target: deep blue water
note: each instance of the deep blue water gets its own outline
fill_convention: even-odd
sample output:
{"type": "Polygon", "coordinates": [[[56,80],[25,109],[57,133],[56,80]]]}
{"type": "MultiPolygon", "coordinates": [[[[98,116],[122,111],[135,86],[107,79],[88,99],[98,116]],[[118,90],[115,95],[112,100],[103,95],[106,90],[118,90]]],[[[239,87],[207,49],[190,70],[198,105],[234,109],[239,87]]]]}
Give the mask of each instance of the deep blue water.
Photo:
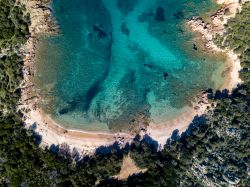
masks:
{"type": "Polygon", "coordinates": [[[196,50],[192,41],[192,34],[186,30],[183,23],[193,16],[204,13],[212,9],[215,5],[209,0],[85,0],[53,0],[52,6],[56,20],[60,28],[60,34],[55,36],[48,36],[42,37],[37,55],[37,66],[38,72],[36,79],[44,99],[41,104],[47,112],[52,114],[53,118],[68,127],[89,130],[101,130],[106,129],[119,130],[128,128],[135,116],[142,115],[146,116],[157,122],[170,119],[179,115],[191,101],[194,96],[202,89],[217,88],[222,84],[222,78],[218,70],[222,70],[225,64],[216,58],[211,58],[204,54],[200,50],[196,50]]]}

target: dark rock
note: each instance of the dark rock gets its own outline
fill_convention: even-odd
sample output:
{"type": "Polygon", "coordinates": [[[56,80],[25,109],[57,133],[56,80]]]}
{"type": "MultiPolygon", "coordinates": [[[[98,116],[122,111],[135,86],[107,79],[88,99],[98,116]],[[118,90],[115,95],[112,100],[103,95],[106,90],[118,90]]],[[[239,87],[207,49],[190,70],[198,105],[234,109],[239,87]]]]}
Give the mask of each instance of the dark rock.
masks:
{"type": "Polygon", "coordinates": [[[160,7],[158,7],[156,11],[155,20],[161,22],[165,21],[165,17],[164,8],[160,7]]]}
{"type": "Polygon", "coordinates": [[[163,74],[164,78],[165,81],[169,75],[167,74],[169,73],[164,72],[164,76],[163,74]]]}
{"type": "Polygon", "coordinates": [[[194,50],[198,50],[197,46],[195,45],[197,44],[193,44],[193,48],[194,50]]]}
{"type": "Polygon", "coordinates": [[[65,114],[69,112],[69,109],[67,108],[63,108],[65,109],[61,109],[59,112],[60,116],[61,115],[65,114]]]}
{"type": "Polygon", "coordinates": [[[121,26],[121,29],[122,33],[128,36],[130,32],[129,29],[128,29],[126,24],[124,22],[121,26]]]}
{"type": "Polygon", "coordinates": [[[153,67],[153,65],[149,64],[144,64],[144,67],[146,67],[150,69],[154,68],[153,67]]]}
{"type": "Polygon", "coordinates": [[[178,11],[172,15],[177,19],[183,18],[184,16],[183,12],[181,11],[178,11]]]}
{"type": "Polygon", "coordinates": [[[101,39],[107,37],[107,33],[103,31],[103,30],[96,26],[93,26],[93,30],[98,33],[98,38],[101,39]]]}
{"type": "Polygon", "coordinates": [[[184,33],[184,30],[180,28],[180,29],[177,30],[181,33],[184,33]]]}

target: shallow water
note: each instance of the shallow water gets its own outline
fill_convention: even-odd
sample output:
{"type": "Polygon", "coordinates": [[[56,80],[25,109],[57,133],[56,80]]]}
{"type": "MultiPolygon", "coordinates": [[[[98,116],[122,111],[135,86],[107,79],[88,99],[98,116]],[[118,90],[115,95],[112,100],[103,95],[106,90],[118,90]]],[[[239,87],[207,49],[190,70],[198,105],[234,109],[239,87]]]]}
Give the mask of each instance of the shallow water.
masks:
{"type": "Polygon", "coordinates": [[[216,6],[209,0],[125,0],[53,0],[52,6],[54,14],[60,28],[60,34],[56,36],[48,36],[42,37],[37,55],[37,69],[36,82],[44,99],[40,105],[57,121],[67,127],[88,130],[126,130],[137,115],[145,115],[158,123],[175,117],[184,111],[193,98],[201,89],[214,88],[221,86],[223,79],[221,75],[225,65],[223,61],[216,58],[212,58],[193,47],[192,34],[185,30],[183,23],[193,16],[204,13],[216,6]]]}

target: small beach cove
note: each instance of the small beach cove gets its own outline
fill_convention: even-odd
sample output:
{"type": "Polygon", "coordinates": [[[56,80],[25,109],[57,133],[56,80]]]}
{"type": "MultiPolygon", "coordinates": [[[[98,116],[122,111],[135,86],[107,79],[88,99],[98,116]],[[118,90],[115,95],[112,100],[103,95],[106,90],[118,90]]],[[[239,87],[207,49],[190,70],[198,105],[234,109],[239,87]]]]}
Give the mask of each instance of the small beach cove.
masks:
{"type": "MultiPolygon", "coordinates": [[[[31,109],[30,113],[26,120],[28,126],[35,123],[37,124],[36,130],[43,138],[44,142],[50,145],[53,144],[60,144],[65,143],[69,144],[72,148],[75,147],[79,149],[93,149],[98,146],[112,144],[113,142],[118,140],[122,143],[128,142],[134,137],[126,133],[109,133],[107,130],[104,134],[103,131],[99,132],[94,132],[75,130],[69,130],[70,126],[67,127],[67,129],[63,128],[60,124],[53,119],[54,116],[51,116],[47,114],[37,104],[41,98],[39,95],[40,98],[35,101],[31,101],[28,105],[36,105],[35,109],[31,109]]],[[[184,131],[193,119],[194,116],[203,114],[207,109],[206,98],[201,94],[193,105],[189,104],[185,109],[185,111],[179,111],[177,117],[174,117],[159,123],[155,123],[154,120],[142,119],[142,123],[147,122],[147,127],[146,132],[163,145],[167,138],[171,136],[173,130],[178,129],[180,130],[180,132],[184,131]],[[201,100],[206,104],[200,105],[201,100]],[[198,102],[200,108],[196,107],[198,102]]],[[[233,54],[229,53],[231,56],[227,59],[231,62],[227,64],[231,67],[227,76],[230,77],[230,81],[226,80],[217,88],[227,88],[230,90],[238,84],[239,80],[237,74],[239,66],[235,66],[235,61],[237,61],[237,57],[233,54]]],[[[164,80],[164,70],[161,75],[164,80]]],[[[146,65],[146,69],[151,67],[146,65]]],[[[134,106],[130,107],[134,110],[134,106]]],[[[26,97],[24,101],[28,98],[31,97],[26,97]]],[[[151,109],[151,115],[153,112],[151,109]]],[[[144,128],[144,125],[141,126],[144,128]]],[[[160,109],[154,110],[156,111],[160,109]]],[[[38,69],[35,70],[39,71],[38,69]]],[[[31,108],[30,106],[27,107],[31,108]]]]}

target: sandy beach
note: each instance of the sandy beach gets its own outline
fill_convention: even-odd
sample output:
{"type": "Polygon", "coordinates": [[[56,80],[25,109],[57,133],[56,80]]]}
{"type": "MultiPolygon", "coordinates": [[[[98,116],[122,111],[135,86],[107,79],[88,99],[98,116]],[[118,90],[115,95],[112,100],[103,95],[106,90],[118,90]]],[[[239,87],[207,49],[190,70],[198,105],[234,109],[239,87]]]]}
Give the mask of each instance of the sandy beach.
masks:
{"type": "MultiPolygon", "coordinates": [[[[38,38],[37,37],[41,34],[48,34],[55,33],[56,29],[51,16],[51,11],[48,2],[43,7],[44,2],[21,0],[19,1],[26,6],[27,12],[29,12],[31,16],[31,24],[30,28],[31,36],[22,50],[25,57],[24,60],[24,67],[23,71],[24,75],[24,80],[21,85],[22,91],[22,96],[19,104],[18,109],[22,111],[24,115],[24,121],[27,128],[32,126],[37,133],[42,136],[42,141],[41,146],[60,145],[67,144],[71,149],[76,148],[82,155],[94,153],[95,149],[100,146],[107,146],[112,144],[117,141],[122,146],[133,139],[133,136],[128,133],[113,133],[93,132],[65,129],[57,123],[47,114],[37,106],[40,97],[32,81],[33,76],[35,72],[34,60],[38,38]]],[[[212,22],[204,30],[204,23],[197,18],[195,18],[187,23],[190,28],[195,32],[200,33],[205,42],[207,49],[215,53],[221,52],[226,53],[229,69],[229,79],[225,81],[221,89],[229,89],[230,91],[240,83],[239,75],[238,71],[241,69],[239,60],[236,54],[229,50],[223,50],[219,48],[213,43],[212,39],[215,33],[223,34],[224,30],[224,25],[229,18],[234,16],[237,9],[240,9],[240,4],[235,0],[217,0],[217,4],[224,4],[220,10],[212,16],[212,22]],[[229,8],[231,14],[224,15],[223,11],[225,8],[229,8]]],[[[193,106],[189,106],[188,110],[176,118],[173,119],[160,124],[156,124],[152,120],[144,133],[142,134],[147,134],[157,141],[163,146],[174,130],[178,129],[180,133],[186,130],[188,126],[192,121],[195,116],[204,114],[210,106],[208,102],[205,94],[202,92],[198,94],[193,106]]]]}
{"type": "Polygon", "coordinates": [[[129,142],[132,138],[129,134],[121,133],[114,133],[92,132],[66,129],[62,127],[53,120],[50,116],[45,114],[42,110],[38,109],[36,110],[32,110],[29,115],[33,117],[26,120],[27,127],[35,123],[35,131],[42,136],[42,146],[49,146],[53,144],[57,145],[61,145],[65,143],[72,149],[75,148],[78,150],[81,155],[89,154],[93,153],[96,148],[105,145],[111,145],[116,141],[120,143],[120,145],[125,142],[129,142]]]}

